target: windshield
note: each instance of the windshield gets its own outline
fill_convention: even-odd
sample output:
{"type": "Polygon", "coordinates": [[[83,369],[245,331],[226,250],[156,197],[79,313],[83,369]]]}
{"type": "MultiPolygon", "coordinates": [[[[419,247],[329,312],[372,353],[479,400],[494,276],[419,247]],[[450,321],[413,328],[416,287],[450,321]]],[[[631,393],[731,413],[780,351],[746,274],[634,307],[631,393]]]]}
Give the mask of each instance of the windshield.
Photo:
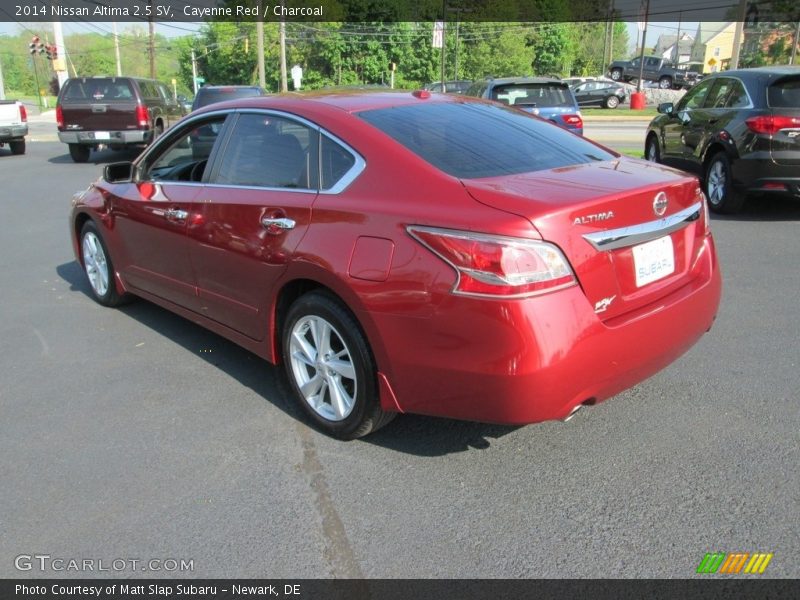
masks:
{"type": "Polygon", "coordinates": [[[365,111],[358,114],[361,118],[379,129],[440,170],[459,178],[483,178],[563,167],[595,161],[613,160],[616,156],[558,126],[513,109],[487,104],[464,102],[411,105],[365,111]]]}
{"type": "Polygon", "coordinates": [[[574,105],[571,95],[566,85],[559,83],[528,83],[526,84],[516,84],[498,85],[492,89],[492,99],[496,100],[508,105],[535,107],[569,107],[574,105]]]}

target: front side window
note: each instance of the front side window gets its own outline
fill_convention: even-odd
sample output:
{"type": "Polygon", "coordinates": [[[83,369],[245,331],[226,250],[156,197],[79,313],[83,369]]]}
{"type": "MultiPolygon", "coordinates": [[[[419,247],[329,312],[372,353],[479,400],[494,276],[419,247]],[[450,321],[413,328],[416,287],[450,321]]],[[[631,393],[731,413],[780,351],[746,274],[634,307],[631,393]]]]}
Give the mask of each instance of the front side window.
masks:
{"type": "Polygon", "coordinates": [[[678,104],[677,111],[694,109],[702,107],[710,88],[714,81],[715,80],[707,80],[694,87],[685,94],[678,104]]]}
{"type": "Polygon", "coordinates": [[[250,113],[240,115],[235,124],[225,148],[223,156],[213,182],[218,184],[275,188],[317,189],[316,149],[318,132],[299,122],[272,114],[250,113]]]}
{"type": "Polygon", "coordinates": [[[164,151],[159,153],[149,162],[144,179],[156,181],[174,181],[197,182],[201,181],[211,152],[222,130],[225,118],[220,116],[194,124],[188,128],[183,128],[175,137],[171,136],[172,142],[168,144],[164,151]]]}

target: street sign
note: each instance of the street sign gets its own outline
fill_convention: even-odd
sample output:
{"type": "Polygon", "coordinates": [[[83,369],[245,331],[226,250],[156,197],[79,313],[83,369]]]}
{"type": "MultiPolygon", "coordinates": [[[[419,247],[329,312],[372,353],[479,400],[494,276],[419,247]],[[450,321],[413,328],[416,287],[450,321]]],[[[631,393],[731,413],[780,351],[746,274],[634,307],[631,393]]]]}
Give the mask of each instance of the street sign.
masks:
{"type": "Polygon", "coordinates": [[[443,48],[443,43],[444,21],[436,21],[434,24],[433,32],[432,47],[437,48],[443,48]]]}
{"type": "Polygon", "coordinates": [[[195,82],[200,85],[206,82],[205,78],[201,77],[195,77],[195,82]]]}
{"type": "Polygon", "coordinates": [[[708,60],[708,65],[713,67],[713,66],[717,64],[716,58],[712,57],[708,60]]]}

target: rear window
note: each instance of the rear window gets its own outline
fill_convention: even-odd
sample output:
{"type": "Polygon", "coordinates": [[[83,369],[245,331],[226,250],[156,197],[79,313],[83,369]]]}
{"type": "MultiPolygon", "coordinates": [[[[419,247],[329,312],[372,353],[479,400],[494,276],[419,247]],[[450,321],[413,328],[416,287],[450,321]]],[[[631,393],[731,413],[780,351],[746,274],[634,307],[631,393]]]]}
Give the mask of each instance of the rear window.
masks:
{"type": "Polygon", "coordinates": [[[61,99],[62,102],[111,103],[116,102],[136,102],[136,96],[129,80],[116,78],[94,78],[85,80],[77,79],[68,80],[61,99]]]}
{"type": "Polygon", "coordinates": [[[394,139],[437,168],[457,178],[477,178],[507,175],[563,167],[595,161],[613,160],[616,156],[557,126],[519,111],[500,106],[466,102],[410,105],[360,112],[359,116],[394,139]]]}
{"type": "Polygon", "coordinates": [[[223,88],[201,88],[198,92],[193,105],[193,109],[197,109],[212,104],[225,101],[249,97],[261,96],[263,92],[258,88],[245,88],[225,87],[223,88]]]}
{"type": "Polygon", "coordinates": [[[773,108],[800,108],[800,77],[783,78],[770,86],[767,91],[768,105],[773,108]]]}
{"type": "Polygon", "coordinates": [[[567,86],[559,83],[531,83],[527,84],[511,84],[494,86],[491,93],[491,98],[508,105],[533,107],[567,107],[574,106],[574,100],[567,86]]]}

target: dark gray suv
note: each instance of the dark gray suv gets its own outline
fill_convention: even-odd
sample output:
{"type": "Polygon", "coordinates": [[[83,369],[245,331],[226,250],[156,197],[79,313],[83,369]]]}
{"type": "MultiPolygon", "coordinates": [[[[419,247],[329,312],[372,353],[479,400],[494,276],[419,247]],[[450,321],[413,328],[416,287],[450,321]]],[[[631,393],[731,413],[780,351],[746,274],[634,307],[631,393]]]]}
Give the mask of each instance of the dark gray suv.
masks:
{"type": "Polygon", "coordinates": [[[694,172],[703,179],[710,210],[721,213],[734,213],[741,209],[747,197],[757,193],[781,194],[800,198],[800,67],[781,66],[738,70],[716,73],[704,79],[688,92],[676,105],[665,103],[658,106],[659,115],[649,123],[645,144],[646,159],[694,172]]]}

